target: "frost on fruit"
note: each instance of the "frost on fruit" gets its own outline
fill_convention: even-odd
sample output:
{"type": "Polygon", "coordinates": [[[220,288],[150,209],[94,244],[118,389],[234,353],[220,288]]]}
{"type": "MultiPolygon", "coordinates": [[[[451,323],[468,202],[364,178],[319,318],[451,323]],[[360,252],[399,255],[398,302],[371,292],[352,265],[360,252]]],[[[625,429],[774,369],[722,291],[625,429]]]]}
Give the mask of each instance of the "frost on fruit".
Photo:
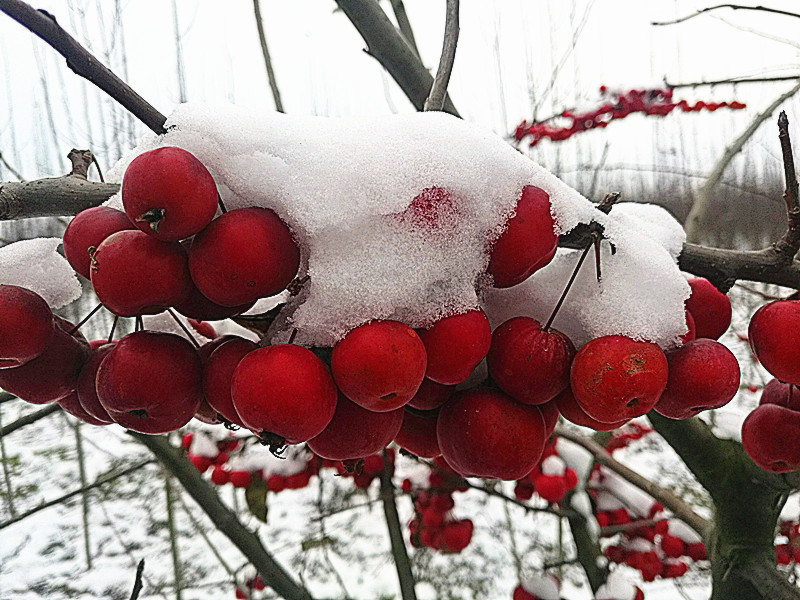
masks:
{"type": "Polygon", "coordinates": [[[80,297],[82,290],[74,271],[65,258],[57,253],[57,248],[63,241],[59,238],[39,238],[15,242],[0,248],[0,284],[15,285],[34,291],[44,298],[52,309],[59,309],[80,297]]]}
{"type": "MultiPolygon", "coordinates": [[[[603,279],[598,285],[591,260],[587,261],[554,324],[579,346],[592,337],[618,333],[670,346],[685,329],[683,302],[690,292],[674,261],[684,239],[681,227],[660,207],[617,205],[608,216],[597,211],[585,198],[490,132],[440,112],[353,119],[333,119],[264,113],[230,106],[183,105],[168,119],[168,134],[148,137],[115,167],[109,177],[119,182],[128,164],[141,153],[162,146],[176,146],[190,151],[209,169],[228,209],[256,206],[272,209],[288,224],[302,248],[301,275],[310,274],[310,281],[295,302],[287,329],[273,338],[274,343],[287,341],[291,328],[298,328],[296,343],[329,347],[351,329],[371,319],[396,319],[416,328],[431,324],[435,319],[483,306],[494,326],[512,316],[525,315],[546,321],[578,258],[578,251],[560,250],[552,263],[518,286],[502,290],[490,289],[485,275],[490,244],[501,233],[525,185],[539,186],[549,194],[558,234],[570,230],[579,223],[594,220],[602,224],[616,251],[612,256],[609,242],[603,242],[603,279]],[[431,218],[403,218],[414,197],[433,187],[447,190],[450,200],[431,218]]],[[[119,197],[109,203],[119,208],[119,197]]]]}

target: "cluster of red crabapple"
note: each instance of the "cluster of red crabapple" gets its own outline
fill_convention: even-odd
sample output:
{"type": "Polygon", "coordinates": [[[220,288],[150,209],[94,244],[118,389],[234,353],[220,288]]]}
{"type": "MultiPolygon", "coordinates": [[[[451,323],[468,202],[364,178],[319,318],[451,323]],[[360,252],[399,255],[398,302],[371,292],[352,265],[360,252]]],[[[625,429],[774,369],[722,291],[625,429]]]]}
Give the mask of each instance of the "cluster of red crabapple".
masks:
{"type": "Polygon", "coordinates": [[[608,97],[601,106],[593,110],[580,113],[565,111],[558,116],[568,120],[570,124],[562,127],[552,126],[544,122],[530,123],[524,121],[518,125],[514,133],[514,139],[518,142],[530,137],[530,145],[535,147],[543,138],[556,142],[566,140],[576,134],[598,128],[605,128],[611,121],[624,118],[635,112],[650,116],[666,116],[677,108],[683,112],[698,112],[702,110],[713,112],[720,108],[727,108],[731,110],[742,110],[747,106],[737,101],[716,103],[699,101],[692,105],[684,100],[673,102],[673,89],[635,89],[625,92],[612,92],[602,85],[599,92],[608,97]]]}

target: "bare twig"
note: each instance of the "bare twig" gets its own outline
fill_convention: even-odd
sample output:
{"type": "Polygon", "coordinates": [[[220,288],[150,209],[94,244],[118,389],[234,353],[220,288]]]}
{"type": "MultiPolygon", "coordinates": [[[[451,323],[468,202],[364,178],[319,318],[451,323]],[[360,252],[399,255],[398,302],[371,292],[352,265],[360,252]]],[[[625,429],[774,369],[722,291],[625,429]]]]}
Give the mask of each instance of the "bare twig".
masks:
{"type": "Polygon", "coordinates": [[[708,521],[696,513],[688,504],[668,490],[643,477],[643,476],[615,460],[603,447],[592,440],[562,427],[557,426],[554,435],[567,439],[581,446],[592,453],[596,462],[610,469],[635,486],[646,492],[702,536],[707,532],[709,525],[708,521]]]}
{"type": "MultiPolygon", "coordinates": [[[[17,514],[14,499],[14,493],[11,480],[11,475],[5,445],[5,439],[0,436],[0,459],[2,459],[2,465],[5,485],[6,487],[6,502],[10,515],[14,518],[17,514]]],[[[2,428],[2,409],[0,409],[0,428],[2,428]]]]}
{"type": "Polygon", "coordinates": [[[403,0],[390,0],[391,5],[400,31],[403,35],[409,45],[419,57],[420,54],[416,42],[413,30],[405,8],[403,0]]]}
{"type": "Polygon", "coordinates": [[[177,532],[174,515],[173,504],[173,493],[169,474],[166,469],[162,469],[165,486],[165,498],[168,530],[170,538],[170,545],[173,567],[175,596],[176,600],[181,600],[182,596],[182,584],[180,560],[177,542],[177,532]]]}
{"type": "Polygon", "coordinates": [[[669,89],[691,88],[729,84],[766,83],[770,82],[793,81],[800,79],[800,75],[792,75],[788,76],[762,77],[738,77],[715,80],[692,82],[671,83],[664,79],[664,86],[669,89]]]}
{"type": "Polygon", "coordinates": [[[764,12],[786,16],[800,18],[800,13],[796,13],[762,6],[752,6],[733,4],[721,4],[705,8],[683,17],[669,21],[653,22],[650,25],[661,26],[675,24],[683,22],[703,14],[716,10],[726,8],[734,10],[746,10],[764,12]]]}
{"type": "Polygon", "coordinates": [[[90,53],[58,24],[54,16],[43,10],[37,10],[21,0],[0,0],[0,11],[4,12],[42,39],[66,59],[68,67],[78,75],[90,81],[118,102],[157,134],[165,134],[165,117],[90,53]]]}
{"type": "Polygon", "coordinates": [[[141,559],[138,564],[135,577],[134,586],[129,600],[138,600],[138,598],[143,586],[142,580],[145,561],[144,559],[141,559]]]}
{"type": "Polygon", "coordinates": [[[607,526],[600,529],[601,536],[611,536],[619,533],[636,530],[642,527],[652,527],[663,521],[668,520],[664,518],[658,518],[656,519],[645,519],[633,521],[624,524],[607,526]]]}
{"type": "Polygon", "coordinates": [[[269,83],[275,106],[276,111],[283,113],[285,112],[283,107],[279,89],[276,80],[264,30],[260,4],[260,0],[253,0],[254,10],[259,40],[266,69],[269,83]]]}
{"type": "Polygon", "coordinates": [[[401,592],[402,600],[416,600],[415,582],[402,531],[394,495],[394,486],[392,482],[392,467],[384,451],[384,468],[380,476],[381,491],[384,513],[389,533],[393,556],[397,571],[401,592]]]}
{"type": "Polygon", "coordinates": [[[95,482],[43,503],[30,510],[4,522],[0,523],[0,530],[21,521],[32,515],[50,507],[60,504],[73,497],[81,494],[139,470],[144,467],[154,462],[151,460],[146,460],[116,473],[103,476],[98,478],[95,482]]]}
{"type": "Polygon", "coordinates": [[[76,449],[79,471],[79,478],[81,486],[84,490],[81,495],[82,522],[84,538],[84,547],[87,569],[92,570],[92,561],[90,531],[89,508],[89,496],[87,488],[88,482],[86,474],[82,435],[80,430],[81,424],[79,421],[72,424],[76,443],[76,449]]]}
{"type": "Polygon", "coordinates": [[[446,20],[442,52],[436,76],[431,87],[429,95],[424,104],[424,111],[442,111],[444,106],[445,98],[454,62],[459,34],[459,0],[447,0],[446,7],[446,20]]]}
{"type": "Polygon", "coordinates": [[[0,428],[0,438],[4,437],[17,430],[34,423],[45,417],[61,410],[61,407],[55,403],[51,403],[44,408],[26,415],[0,428]]]}
{"type": "Polygon", "coordinates": [[[0,163],[15,177],[21,182],[25,181],[21,174],[10,165],[1,152],[0,153],[0,163]]]}
{"type": "Polygon", "coordinates": [[[774,246],[777,252],[790,257],[794,257],[800,247],[800,203],[798,199],[798,184],[788,126],[788,118],[785,111],[781,111],[778,120],[779,138],[782,152],[786,186],[784,194],[788,219],[788,225],[787,230],[780,240],[774,246]]]}
{"type": "MultiPolygon", "coordinates": [[[[423,64],[415,51],[392,23],[375,0],[336,0],[337,4],[356,28],[367,44],[367,53],[379,61],[396,82],[417,110],[422,111],[433,82],[433,78],[423,64]]],[[[459,116],[448,96],[445,100],[444,111],[454,115],[459,116]]]]}

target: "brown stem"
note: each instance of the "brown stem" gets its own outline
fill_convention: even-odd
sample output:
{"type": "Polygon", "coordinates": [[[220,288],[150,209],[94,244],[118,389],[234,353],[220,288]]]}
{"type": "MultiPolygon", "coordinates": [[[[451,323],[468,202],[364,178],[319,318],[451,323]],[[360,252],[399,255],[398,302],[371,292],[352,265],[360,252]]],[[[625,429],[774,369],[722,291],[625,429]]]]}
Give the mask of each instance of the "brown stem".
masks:
{"type": "Polygon", "coordinates": [[[652,22],[651,25],[660,26],[680,23],[688,20],[708,12],[724,8],[729,8],[733,10],[745,10],[765,12],[798,18],[800,18],[800,14],[792,12],[760,6],[750,6],[734,4],[720,4],[714,6],[705,8],[683,17],[668,21],[656,22],[652,22]]]}
{"type": "Polygon", "coordinates": [[[445,98],[454,62],[459,34],[459,0],[447,0],[446,7],[446,19],[443,46],[438,69],[429,94],[424,104],[424,111],[442,111],[444,106],[445,98]]]}

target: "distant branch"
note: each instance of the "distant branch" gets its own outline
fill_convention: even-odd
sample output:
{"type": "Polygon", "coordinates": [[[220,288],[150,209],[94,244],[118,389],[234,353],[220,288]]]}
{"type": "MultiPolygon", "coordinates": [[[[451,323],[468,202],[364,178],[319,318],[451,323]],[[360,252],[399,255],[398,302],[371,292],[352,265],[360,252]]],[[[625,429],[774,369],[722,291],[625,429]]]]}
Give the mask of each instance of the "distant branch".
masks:
{"type": "Polygon", "coordinates": [[[787,76],[764,77],[758,78],[752,77],[732,78],[694,82],[671,83],[664,79],[664,86],[669,89],[690,88],[731,84],[763,83],[787,81],[795,81],[800,79],[800,75],[791,75],[787,76]]]}
{"type": "Polygon", "coordinates": [[[0,437],[4,437],[15,431],[40,420],[45,417],[61,410],[61,407],[55,403],[51,403],[44,408],[26,415],[0,428],[0,437]]]}
{"type": "Polygon", "coordinates": [[[645,478],[641,475],[617,461],[601,446],[592,440],[562,427],[557,427],[553,434],[569,440],[581,446],[592,453],[596,462],[610,469],[635,486],[644,491],[658,501],[680,519],[701,535],[705,534],[709,526],[709,522],[695,512],[688,504],[668,490],[645,478]]]}
{"type": "Polygon", "coordinates": [[[786,16],[800,18],[800,14],[792,12],[760,6],[750,6],[734,4],[721,4],[714,6],[705,8],[688,15],[674,20],[658,22],[652,22],[651,25],[657,26],[661,26],[680,23],[709,12],[720,9],[727,8],[734,10],[746,10],[764,12],[786,16]]]}
{"type": "Polygon", "coordinates": [[[43,10],[37,10],[21,0],[0,0],[0,11],[4,12],[42,39],[66,59],[68,67],[78,75],[87,79],[118,102],[157,134],[162,134],[166,132],[165,126],[166,118],[142,97],[104,65],[59,25],[53,15],[43,10]]]}
{"type": "MultiPolygon", "coordinates": [[[[375,0],[336,0],[337,4],[356,28],[367,44],[367,53],[374,57],[383,66],[396,82],[417,110],[423,110],[425,101],[433,84],[433,78],[421,61],[416,52],[392,23],[375,0]]],[[[454,115],[459,116],[449,97],[445,100],[444,111],[454,115]]]]}
{"type": "Polygon", "coordinates": [[[266,69],[269,83],[275,105],[275,109],[279,112],[284,113],[284,110],[271,59],[266,39],[260,5],[260,0],[253,0],[254,10],[259,40],[266,69]]]}
{"type": "Polygon", "coordinates": [[[0,153],[0,163],[15,177],[21,182],[25,180],[24,179],[21,174],[10,165],[1,152],[0,153]]]}
{"type": "Polygon", "coordinates": [[[442,52],[437,73],[432,85],[429,95],[424,104],[424,111],[442,111],[444,106],[445,98],[455,58],[459,33],[459,0],[447,0],[446,7],[446,19],[442,52]]]}
{"type": "Polygon", "coordinates": [[[394,488],[392,481],[392,474],[393,466],[384,452],[384,468],[380,476],[381,494],[385,518],[389,533],[392,552],[398,576],[402,600],[416,600],[415,582],[401,527],[395,499],[394,488]]]}
{"type": "Polygon", "coordinates": [[[142,581],[145,562],[145,560],[141,559],[138,564],[135,577],[134,586],[131,593],[130,600],[137,600],[142,589],[143,585],[142,581]]]}

